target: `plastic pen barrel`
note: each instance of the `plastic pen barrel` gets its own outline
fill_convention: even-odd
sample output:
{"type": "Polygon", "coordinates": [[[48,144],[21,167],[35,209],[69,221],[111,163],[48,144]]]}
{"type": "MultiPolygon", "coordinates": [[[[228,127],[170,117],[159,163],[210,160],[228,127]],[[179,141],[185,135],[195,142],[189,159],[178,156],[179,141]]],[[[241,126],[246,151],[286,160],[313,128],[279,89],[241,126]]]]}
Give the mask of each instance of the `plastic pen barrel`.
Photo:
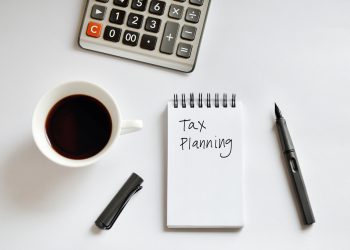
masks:
{"type": "Polygon", "coordinates": [[[96,226],[102,229],[107,230],[111,228],[118,217],[132,196],[137,192],[142,189],[141,185],[143,181],[141,177],[134,173],[133,173],[114,197],[107,206],[95,222],[96,226]]]}

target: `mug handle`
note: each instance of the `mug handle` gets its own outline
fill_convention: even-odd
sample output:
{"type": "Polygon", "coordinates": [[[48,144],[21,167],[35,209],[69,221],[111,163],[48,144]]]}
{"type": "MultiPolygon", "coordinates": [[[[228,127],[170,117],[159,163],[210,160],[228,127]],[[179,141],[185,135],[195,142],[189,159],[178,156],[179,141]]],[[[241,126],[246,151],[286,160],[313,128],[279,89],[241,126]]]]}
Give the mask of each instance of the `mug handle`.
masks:
{"type": "Polygon", "coordinates": [[[120,134],[122,135],[130,133],[135,132],[143,128],[143,121],[141,120],[123,120],[121,126],[121,130],[120,134]]]}

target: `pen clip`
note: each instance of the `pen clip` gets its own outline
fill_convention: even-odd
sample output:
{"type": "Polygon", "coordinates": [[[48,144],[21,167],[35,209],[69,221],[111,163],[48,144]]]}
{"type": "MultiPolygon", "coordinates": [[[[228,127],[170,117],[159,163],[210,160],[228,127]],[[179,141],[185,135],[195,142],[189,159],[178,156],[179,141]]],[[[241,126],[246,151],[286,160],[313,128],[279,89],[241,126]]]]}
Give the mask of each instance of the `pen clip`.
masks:
{"type": "Polygon", "coordinates": [[[296,160],[293,156],[289,161],[290,161],[290,167],[293,174],[294,172],[294,174],[298,172],[298,165],[296,160]]]}
{"type": "Polygon", "coordinates": [[[110,229],[113,225],[125,207],[129,201],[136,193],[142,189],[142,187],[143,186],[139,185],[132,191],[131,191],[122,204],[112,219],[109,225],[106,225],[106,229],[110,229]]]}

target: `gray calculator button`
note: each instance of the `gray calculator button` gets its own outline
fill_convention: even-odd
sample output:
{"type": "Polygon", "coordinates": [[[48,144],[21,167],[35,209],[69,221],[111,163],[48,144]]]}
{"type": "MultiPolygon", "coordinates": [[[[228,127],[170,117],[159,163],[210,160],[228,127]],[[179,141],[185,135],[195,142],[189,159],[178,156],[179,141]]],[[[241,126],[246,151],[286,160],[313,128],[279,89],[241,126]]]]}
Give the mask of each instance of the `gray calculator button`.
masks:
{"type": "Polygon", "coordinates": [[[200,6],[203,5],[204,0],[190,0],[190,3],[196,5],[200,6]]]}
{"type": "Polygon", "coordinates": [[[183,43],[179,43],[177,51],[177,55],[180,57],[186,58],[190,58],[192,49],[192,45],[187,44],[183,43]]]}
{"type": "Polygon", "coordinates": [[[106,3],[110,0],[97,0],[99,2],[106,3]]]}
{"type": "Polygon", "coordinates": [[[186,14],[186,18],[185,16],[186,21],[194,23],[198,23],[200,18],[201,11],[197,9],[192,8],[188,8],[186,14]]]}
{"type": "Polygon", "coordinates": [[[171,22],[167,22],[165,28],[161,44],[160,51],[163,53],[169,54],[173,54],[175,42],[176,40],[179,27],[179,24],[177,23],[171,22]]]}
{"type": "Polygon", "coordinates": [[[197,28],[192,26],[184,25],[182,29],[181,38],[192,41],[195,39],[196,32],[197,28]]]}
{"type": "Polygon", "coordinates": [[[183,15],[184,7],[182,6],[177,5],[173,4],[172,4],[169,9],[169,17],[176,19],[181,19],[183,15]]]}
{"type": "Polygon", "coordinates": [[[91,14],[91,18],[99,20],[103,20],[106,12],[106,8],[105,6],[95,5],[92,8],[91,14]]]}

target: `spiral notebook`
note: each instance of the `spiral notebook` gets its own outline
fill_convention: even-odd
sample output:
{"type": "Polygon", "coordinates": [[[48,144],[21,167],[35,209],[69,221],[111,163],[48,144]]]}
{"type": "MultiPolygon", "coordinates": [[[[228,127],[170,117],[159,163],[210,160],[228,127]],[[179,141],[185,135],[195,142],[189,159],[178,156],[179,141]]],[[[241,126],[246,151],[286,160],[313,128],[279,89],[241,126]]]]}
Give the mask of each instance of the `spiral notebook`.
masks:
{"type": "Polygon", "coordinates": [[[210,94],[194,96],[194,94],[179,96],[175,94],[173,100],[168,103],[168,160],[167,183],[167,227],[172,228],[239,228],[243,226],[244,213],[243,194],[243,181],[242,108],[241,102],[236,102],[236,96],[224,94],[220,97],[217,93],[211,98],[210,94]]]}

